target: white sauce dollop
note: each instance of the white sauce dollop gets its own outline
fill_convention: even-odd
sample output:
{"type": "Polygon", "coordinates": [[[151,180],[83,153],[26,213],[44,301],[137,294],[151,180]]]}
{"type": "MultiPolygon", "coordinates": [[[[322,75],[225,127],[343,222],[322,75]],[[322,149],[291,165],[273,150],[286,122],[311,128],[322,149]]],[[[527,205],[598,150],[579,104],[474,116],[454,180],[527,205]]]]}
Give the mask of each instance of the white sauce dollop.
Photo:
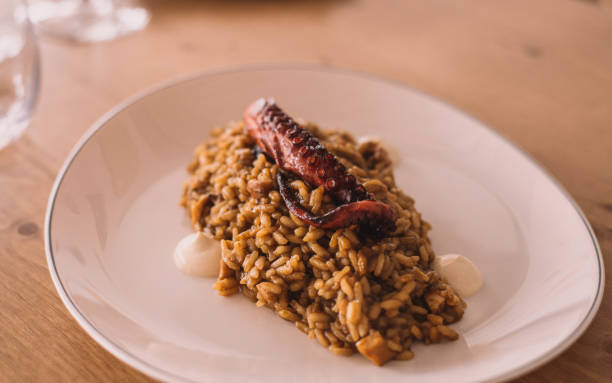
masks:
{"type": "Polygon", "coordinates": [[[444,277],[453,288],[461,297],[466,298],[475,294],[483,286],[483,279],[480,270],[467,258],[458,254],[448,254],[435,257],[433,264],[434,270],[444,277]]]}
{"type": "Polygon", "coordinates": [[[188,235],[179,241],[174,252],[174,260],[177,267],[180,271],[193,276],[202,277],[215,277],[218,275],[221,256],[221,247],[219,242],[206,236],[201,232],[196,232],[188,235]]]}

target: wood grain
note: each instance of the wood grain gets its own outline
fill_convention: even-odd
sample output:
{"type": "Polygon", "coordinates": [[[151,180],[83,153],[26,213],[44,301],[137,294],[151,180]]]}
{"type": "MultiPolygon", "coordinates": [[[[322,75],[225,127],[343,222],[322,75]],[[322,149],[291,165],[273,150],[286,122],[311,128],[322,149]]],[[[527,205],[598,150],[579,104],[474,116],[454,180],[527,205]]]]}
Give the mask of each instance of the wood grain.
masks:
{"type": "MultiPolygon", "coordinates": [[[[100,115],[128,96],[162,80],[202,70],[249,64],[285,62],[315,63],[375,73],[411,85],[459,107],[494,128],[526,150],[556,176],[578,202],[595,229],[607,264],[612,260],[612,3],[608,0],[472,1],[350,1],[202,1],[149,1],[154,16],[145,32],[105,44],[80,46],[44,37],[41,41],[43,68],[42,91],[32,126],[23,138],[0,153],[0,382],[151,381],[106,352],[81,330],[61,303],[48,274],[42,237],[43,218],[50,187],[63,159],[80,136],[100,115]]],[[[606,296],[595,321],[575,345],[550,363],[518,380],[524,382],[555,381],[606,382],[612,375],[612,304],[606,296]]],[[[606,272],[607,292],[612,288],[610,272],[606,272]]]]}

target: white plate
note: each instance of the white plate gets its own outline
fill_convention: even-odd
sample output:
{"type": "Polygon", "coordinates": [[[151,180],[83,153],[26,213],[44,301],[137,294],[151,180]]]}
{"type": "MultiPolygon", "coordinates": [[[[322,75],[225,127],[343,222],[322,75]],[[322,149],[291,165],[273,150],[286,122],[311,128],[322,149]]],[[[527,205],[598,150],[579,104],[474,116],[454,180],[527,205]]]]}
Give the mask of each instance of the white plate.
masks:
{"type": "Polygon", "coordinates": [[[78,143],[59,174],[49,200],[46,224],[46,248],[51,274],[62,299],[74,317],[95,340],[125,362],[156,378],[170,381],[279,382],[292,381],[315,382],[484,381],[506,379],[520,375],[557,356],[581,335],[596,313],[603,291],[603,265],[598,246],[589,224],[567,193],[529,157],[491,130],[448,105],[400,85],[367,76],[319,68],[273,68],[267,67],[206,74],[162,86],[123,103],[103,117],[78,143]],[[211,289],[214,280],[187,277],[175,269],[171,255],[177,240],[191,231],[185,212],[177,205],[193,150],[213,126],[241,118],[243,107],[259,96],[273,96],[290,114],[358,135],[377,135],[397,149],[400,157],[395,173],[400,186],[416,199],[417,207],[433,226],[432,242],[437,253],[456,252],[469,256],[481,269],[486,283],[481,291],[469,300],[466,315],[454,328],[462,335],[458,342],[415,347],[416,357],[412,362],[393,362],[379,369],[360,356],[336,357],[266,309],[259,309],[242,297],[222,298],[211,289]]]}

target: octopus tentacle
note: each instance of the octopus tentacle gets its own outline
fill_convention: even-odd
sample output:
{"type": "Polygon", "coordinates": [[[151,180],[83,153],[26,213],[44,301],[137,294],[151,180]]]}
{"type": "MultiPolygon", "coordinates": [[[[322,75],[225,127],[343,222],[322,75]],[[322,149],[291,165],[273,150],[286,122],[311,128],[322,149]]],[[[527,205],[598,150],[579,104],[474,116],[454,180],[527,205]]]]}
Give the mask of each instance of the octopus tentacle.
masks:
{"type": "Polygon", "coordinates": [[[280,192],[285,202],[292,213],[312,225],[325,228],[343,227],[356,223],[360,223],[379,235],[385,235],[394,230],[396,216],[394,210],[389,206],[377,201],[358,183],[353,175],[348,174],[346,169],[335,156],[326,150],[317,138],[298,124],[286,114],[272,100],[260,99],[249,106],[244,113],[244,120],[247,131],[256,141],[259,147],[284,170],[295,174],[305,181],[316,186],[323,185],[325,189],[341,206],[322,216],[315,216],[301,207],[298,200],[293,198],[287,187],[281,186],[280,180],[284,181],[282,174],[279,179],[279,186],[285,193],[280,192]]]}
{"type": "Polygon", "coordinates": [[[383,216],[395,216],[391,207],[378,201],[370,200],[364,200],[342,205],[322,215],[317,216],[302,207],[296,193],[289,186],[286,178],[280,170],[277,174],[277,179],[280,193],[291,213],[303,221],[311,225],[325,229],[332,229],[340,227],[346,227],[354,224],[358,224],[362,233],[367,233],[374,237],[380,237],[385,235],[394,230],[394,225],[393,221],[378,219],[383,216]]]}
{"type": "Polygon", "coordinates": [[[323,185],[328,193],[340,203],[348,203],[370,198],[363,185],[358,185],[354,176],[347,174],[346,168],[338,161],[334,155],[328,152],[312,134],[297,124],[278,107],[272,100],[259,99],[247,108],[244,117],[245,125],[250,135],[255,138],[259,146],[283,169],[299,175],[304,181],[317,186],[323,185]]]}

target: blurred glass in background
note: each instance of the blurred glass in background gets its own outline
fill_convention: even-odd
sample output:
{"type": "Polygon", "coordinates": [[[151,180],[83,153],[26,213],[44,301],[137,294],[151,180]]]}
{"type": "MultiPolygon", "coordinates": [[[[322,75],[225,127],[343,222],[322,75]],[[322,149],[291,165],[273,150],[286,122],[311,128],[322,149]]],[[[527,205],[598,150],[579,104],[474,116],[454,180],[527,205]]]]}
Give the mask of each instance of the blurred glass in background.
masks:
{"type": "Polygon", "coordinates": [[[138,0],[29,0],[30,6],[29,10],[31,19],[40,29],[42,33],[82,43],[90,43],[107,41],[145,28],[150,19],[150,11],[138,0]]]}
{"type": "Polygon", "coordinates": [[[28,17],[26,4],[20,0],[0,0],[0,150],[21,135],[29,125],[32,112],[36,102],[39,80],[39,59],[38,48],[34,33],[28,17]]]}

